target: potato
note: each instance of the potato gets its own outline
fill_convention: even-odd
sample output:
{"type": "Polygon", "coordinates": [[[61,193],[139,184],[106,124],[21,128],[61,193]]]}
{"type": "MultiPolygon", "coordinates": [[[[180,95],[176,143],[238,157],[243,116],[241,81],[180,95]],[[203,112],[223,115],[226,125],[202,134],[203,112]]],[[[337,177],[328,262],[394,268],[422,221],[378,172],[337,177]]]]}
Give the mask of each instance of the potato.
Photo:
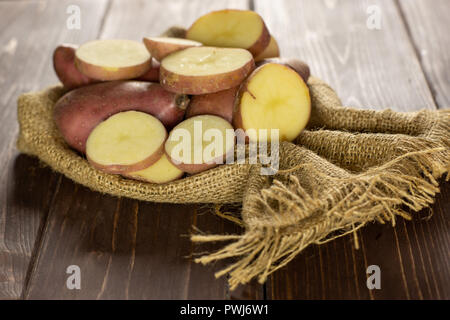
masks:
{"type": "Polygon", "coordinates": [[[157,117],[169,130],[183,119],[189,100],[186,95],[174,94],[163,89],[159,84],[135,81],[116,81],[96,84],[79,88],[67,93],[58,100],[54,108],[54,120],[61,133],[68,145],[84,154],[86,141],[90,133],[98,124],[116,113],[133,110],[147,113],[157,117]]]}
{"type": "Polygon", "coordinates": [[[158,161],[147,168],[139,171],[123,174],[126,177],[141,181],[159,184],[170,182],[178,179],[183,176],[184,172],[179,169],[171,163],[164,153],[158,161]]]}
{"type": "Polygon", "coordinates": [[[191,101],[189,105],[186,110],[186,118],[188,118],[199,115],[215,115],[221,117],[231,123],[233,114],[234,103],[239,86],[226,90],[215,93],[200,95],[192,96],[191,101]]]}
{"type": "Polygon", "coordinates": [[[146,113],[134,111],[128,111],[115,114],[99,124],[91,133],[86,143],[86,155],[89,162],[96,168],[107,173],[118,174],[139,171],[147,168],[158,161],[164,153],[164,143],[167,137],[166,129],[158,119],[146,113]]]}
{"type": "Polygon", "coordinates": [[[207,46],[241,48],[246,49],[256,56],[263,52],[265,48],[269,45],[270,39],[270,35],[266,26],[262,18],[256,12],[245,10],[228,10],[214,11],[203,16],[196,20],[186,33],[186,38],[200,42],[207,46]]]}
{"type": "Polygon", "coordinates": [[[234,145],[235,141],[234,130],[230,123],[220,117],[209,115],[202,115],[190,118],[177,125],[170,133],[165,145],[165,152],[172,163],[182,171],[192,174],[198,173],[209,169],[223,163],[227,155],[234,151],[234,145]]]}
{"type": "Polygon", "coordinates": [[[55,72],[57,76],[64,86],[66,88],[70,90],[75,88],[94,83],[99,81],[90,78],[79,72],[75,65],[74,61],[75,57],[75,51],[78,46],[71,44],[62,44],[55,49],[53,55],[53,65],[55,72]]]}
{"type": "Polygon", "coordinates": [[[151,61],[151,65],[149,70],[144,74],[136,78],[135,79],[135,80],[142,81],[155,82],[159,82],[159,77],[160,63],[156,60],[152,58],[151,61]]]}
{"type": "Polygon", "coordinates": [[[280,56],[280,52],[278,44],[276,40],[273,36],[271,36],[269,44],[264,50],[264,51],[259,54],[259,55],[255,57],[255,62],[270,58],[278,57],[280,56]]]}
{"type": "Polygon", "coordinates": [[[167,56],[172,53],[191,47],[195,47],[202,46],[200,42],[189,40],[177,38],[163,37],[147,37],[143,39],[144,43],[151,56],[157,60],[160,61],[167,56]]]}
{"type": "Polygon", "coordinates": [[[269,58],[271,59],[266,59],[259,61],[256,63],[256,67],[259,67],[265,64],[270,63],[275,63],[284,65],[289,67],[295,71],[301,76],[305,83],[307,83],[310,76],[310,69],[308,65],[304,62],[298,59],[292,58],[269,58]]]}
{"type": "Polygon", "coordinates": [[[240,128],[247,132],[249,141],[258,141],[263,140],[272,141],[272,129],[278,129],[279,140],[284,141],[293,141],[306,126],[309,120],[311,111],[311,102],[308,88],[303,79],[292,69],[284,65],[272,63],[268,63],[256,69],[248,79],[244,82],[239,91],[236,101],[235,111],[233,117],[233,121],[235,128],[240,128]],[[267,138],[263,138],[260,134],[259,129],[267,129],[267,138]],[[254,132],[246,131],[253,128],[254,132]]]}
{"type": "MultiPolygon", "coordinates": [[[[100,82],[99,80],[91,79],[80,72],[75,65],[75,52],[78,46],[74,44],[64,44],[59,46],[54,50],[53,59],[53,64],[55,72],[62,83],[63,83],[64,87],[70,90],[87,85],[100,82]]],[[[159,73],[160,63],[154,59],[152,59],[150,69],[144,74],[135,80],[154,82],[159,82],[159,73]]]]}
{"type": "Polygon", "coordinates": [[[177,26],[173,26],[168,29],[161,35],[162,37],[179,38],[183,39],[186,38],[186,32],[187,30],[183,27],[177,26]]]}
{"type": "Polygon", "coordinates": [[[85,75],[91,78],[103,81],[122,80],[126,80],[136,78],[146,73],[151,68],[151,57],[143,44],[137,41],[125,40],[96,40],[85,43],[76,50],[75,57],[75,64],[79,71],[85,75]]]}
{"type": "Polygon", "coordinates": [[[192,47],[172,54],[168,56],[161,62],[160,73],[160,81],[162,86],[166,89],[173,92],[196,95],[201,94],[213,93],[229,89],[238,85],[243,81],[254,68],[254,61],[250,52],[244,49],[228,48],[200,47],[192,47]]]}

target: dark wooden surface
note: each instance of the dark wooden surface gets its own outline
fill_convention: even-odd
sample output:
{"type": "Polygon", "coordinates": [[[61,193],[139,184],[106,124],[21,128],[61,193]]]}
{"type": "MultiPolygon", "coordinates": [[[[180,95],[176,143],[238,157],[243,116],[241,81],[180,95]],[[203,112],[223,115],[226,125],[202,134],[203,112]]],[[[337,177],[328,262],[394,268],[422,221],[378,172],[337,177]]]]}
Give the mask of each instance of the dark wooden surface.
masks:
{"type": "Polygon", "coordinates": [[[214,274],[222,264],[204,267],[193,263],[191,258],[194,253],[215,247],[194,247],[187,236],[193,228],[212,233],[240,233],[240,228],[217,217],[209,210],[197,205],[152,204],[102,195],[80,186],[42,166],[37,160],[20,154],[14,149],[17,132],[16,100],[19,93],[42,88],[57,81],[51,66],[51,52],[56,45],[63,42],[79,43],[94,38],[126,38],[140,40],[142,36],[158,34],[170,25],[177,24],[187,26],[201,14],[219,8],[252,8],[262,15],[280,44],[282,55],[299,57],[309,62],[313,73],[327,81],[335,88],[346,105],[365,108],[390,108],[400,111],[449,107],[449,90],[450,38],[447,25],[450,3],[446,0],[411,0],[393,1],[325,0],[277,1],[264,0],[246,1],[160,0],[44,1],[0,1],[0,94],[0,160],[3,165],[0,177],[0,299],[126,299],[185,299],[330,299],[450,299],[449,183],[442,182],[442,191],[431,209],[415,214],[412,222],[398,221],[396,227],[373,224],[358,231],[360,250],[355,250],[353,235],[319,246],[311,246],[288,265],[271,276],[265,285],[253,283],[230,292],[225,278],[215,279],[214,274]],[[366,286],[366,268],[373,263],[381,267],[382,290],[368,290],[366,286]],[[82,18],[81,30],[68,30],[66,9],[69,4],[80,5],[82,18]],[[70,265],[80,265],[82,279],[81,290],[68,290],[66,268],[70,265]],[[366,25],[367,7],[376,4],[381,10],[381,30],[369,30],[366,25]]]}

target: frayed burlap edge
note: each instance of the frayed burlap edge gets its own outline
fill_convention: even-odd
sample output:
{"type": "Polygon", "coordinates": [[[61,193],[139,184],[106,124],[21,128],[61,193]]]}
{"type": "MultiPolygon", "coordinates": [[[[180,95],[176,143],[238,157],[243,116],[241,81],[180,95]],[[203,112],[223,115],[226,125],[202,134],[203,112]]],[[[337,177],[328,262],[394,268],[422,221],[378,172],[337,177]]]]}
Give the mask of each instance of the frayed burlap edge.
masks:
{"type": "MultiPolygon", "coordinates": [[[[406,210],[419,211],[433,203],[435,194],[440,191],[437,179],[446,173],[449,180],[450,146],[450,110],[436,112],[422,111],[433,118],[431,126],[425,135],[404,143],[395,147],[399,155],[382,165],[371,168],[359,174],[344,173],[344,177],[333,177],[322,172],[320,162],[324,162],[317,155],[313,166],[310,162],[299,166],[333,185],[326,197],[306,191],[295,173],[284,174],[283,182],[275,178],[271,186],[258,191],[249,186],[245,196],[241,223],[246,227],[243,235],[194,235],[190,238],[195,242],[234,241],[217,252],[197,258],[196,262],[204,264],[223,259],[233,258],[238,260],[215,274],[217,278],[229,273],[229,283],[232,290],[256,277],[260,283],[264,283],[270,274],[283,267],[310,244],[320,244],[355,231],[370,222],[377,221],[381,223],[390,222],[394,227],[397,215],[410,220],[410,213],[406,210]]],[[[295,152],[292,144],[285,143],[282,147],[284,152],[295,152]]],[[[301,170],[298,166],[295,170],[301,170]]]]}

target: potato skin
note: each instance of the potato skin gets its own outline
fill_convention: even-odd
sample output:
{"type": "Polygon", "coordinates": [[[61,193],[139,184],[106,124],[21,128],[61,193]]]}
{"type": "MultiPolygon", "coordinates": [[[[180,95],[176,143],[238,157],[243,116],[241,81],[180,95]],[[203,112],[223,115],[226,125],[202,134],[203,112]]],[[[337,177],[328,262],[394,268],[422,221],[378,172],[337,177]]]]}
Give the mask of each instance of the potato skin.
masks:
{"type": "Polygon", "coordinates": [[[159,74],[160,64],[156,59],[152,58],[151,61],[151,66],[149,70],[146,73],[139,77],[134,80],[142,81],[155,82],[159,82],[159,74]]]}
{"type": "Polygon", "coordinates": [[[75,55],[75,66],[82,74],[87,75],[92,78],[101,81],[107,81],[124,80],[133,79],[139,77],[143,75],[149,71],[151,67],[151,59],[140,64],[136,65],[109,70],[104,67],[92,64],[86,62],[81,60],[75,55]]]}
{"type": "Polygon", "coordinates": [[[189,105],[186,111],[186,118],[188,118],[199,115],[215,115],[220,117],[232,123],[233,111],[234,104],[237,93],[239,86],[226,90],[215,93],[202,95],[193,96],[189,105]]]}
{"type": "Polygon", "coordinates": [[[218,74],[202,76],[194,76],[182,75],[174,73],[165,69],[163,63],[161,64],[160,71],[160,83],[166,90],[177,93],[196,95],[214,93],[232,88],[239,85],[255,68],[255,64],[253,59],[249,60],[242,68],[229,72],[218,74]]]}
{"type": "Polygon", "coordinates": [[[183,27],[178,26],[174,26],[167,29],[163,34],[162,32],[161,36],[164,37],[181,38],[182,39],[186,38],[186,34],[187,30],[183,27]]]}
{"type": "Polygon", "coordinates": [[[213,162],[212,163],[192,164],[178,163],[173,160],[167,152],[166,151],[166,155],[170,162],[176,167],[180,170],[189,174],[195,174],[214,168],[218,166],[219,165],[213,162]]]}
{"type": "MultiPolygon", "coordinates": [[[[188,164],[180,162],[178,162],[171,158],[169,154],[168,155],[167,150],[165,150],[165,153],[169,161],[176,167],[180,170],[186,173],[191,174],[196,174],[216,167],[220,165],[225,164],[225,161],[228,155],[229,154],[226,154],[222,156],[215,159],[208,163],[194,164],[188,164]]],[[[230,153],[234,153],[234,147],[233,149],[228,152],[230,153]]]]}
{"type": "Polygon", "coordinates": [[[265,64],[270,63],[274,63],[281,64],[287,66],[295,71],[301,76],[306,84],[310,76],[310,69],[308,65],[304,62],[298,59],[294,58],[282,58],[278,57],[276,58],[265,59],[257,62],[256,65],[257,68],[265,64]]]}
{"type": "MultiPolygon", "coordinates": [[[[75,66],[75,52],[78,46],[74,44],[62,44],[55,49],[53,55],[53,64],[56,75],[62,83],[65,88],[69,90],[92,84],[101,82],[101,81],[90,78],[81,73],[75,66]]],[[[135,79],[140,81],[159,82],[159,73],[160,63],[154,59],[152,59],[150,69],[143,75],[135,79]]]]}
{"type": "Polygon", "coordinates": [[[75,58],[75,51],[77,48],[77,46],[73,44],[62,44],[55,49],[53,53],[53,65],[55,72],[57,76],[64,86],[66,88],[70,90],[76,88],[97,82],[99,81],[90,78],[81,73],[76,67],[74,62],[75,58]]]}
{"type": "Polygon", "coordinates": [[[191,44],[171,43],[156,39],[152,38],[143,38],[144,44],[152,57],[158,61],[160,61],[164,58],[172,53],[191,47],[197,46],[201,46],[203,44],[199,43],[195,44],[194,42],[191,44]]]}
{"type": "Polygon", "coordinates": [[[261,17],[261,20],[263,24],[263,29],[262,33],[260,37],[251,47],[246,50],[250,51],[253,55],[255,57],[256,57],[264,51],[268,46],[270,42],[271,36],[265,23],[263,19],[261,17]]]}
{"type": "Polygon", "coordinates": [[[189,101],[188,96],[171,93],[165,90],[157,83],[134,81],[115,81],[113,82],[105,82],[79,88],[67,93],[56,102],[54,109],[54,121],[68,145],[81,152],[85,153],[87,139],[92,130],[100,123],[116,113],[133,110],[147,113],[156,117],[169,129],[182,121],[189,101]]]}
{"type": "Polygon", "coordinates": [[[280,49],[276,40],[273,36],[271,36],[269,44],[264,51],[254,58],[256,63],[257,62],[269,58],[280,57],[280,49]]]}

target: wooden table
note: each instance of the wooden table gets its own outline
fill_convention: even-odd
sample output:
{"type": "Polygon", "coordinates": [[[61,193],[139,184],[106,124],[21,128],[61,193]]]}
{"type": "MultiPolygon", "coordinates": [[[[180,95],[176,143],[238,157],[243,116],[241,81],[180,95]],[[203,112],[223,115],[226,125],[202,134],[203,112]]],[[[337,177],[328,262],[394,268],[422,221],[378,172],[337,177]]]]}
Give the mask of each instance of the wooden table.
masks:
{"type": "Polygon", "coordinates": [[[225,278],[215,279],[213,274],[220,268],[220,264],[205,267],[192,262],[191,255],[214,247],[194,247],[187,236],[194,228],[213,233],[238,233],[243,231],[199,206],[148,203],[110,197],[89,190],[52,171],[33,158],[19,154],[14,146],[17,134],[16,101],[20,93],[40,89],[57,82],[51,63],[52,50],[59,44],[65,42],[81,43],[96,38],[124,38],[140,40],[143,36],[157,35],[173,24],[188,26],[201,14],[220,8],[251,8],[260,13],[279,42],[283,55],[302,58],[310,64],[313,74],[326,80],[337,90],[345,105],[377,109],[390,108],[399,111],[450,107],[450,36],[448,30],[449,0],[346,0],[256,1],[152,0],[40,0],[0,1],[0,162],[2,166],[0,178],[0,298],[9,299],[336,299],[450,299],[449,183],[442,182],[442,191],[432,208],[415,214],[412,222],[398,221],[396,227],[374,224],[359,230],[360,249],[356,251],[352,235],[321,246],[311,246],[286,267],[272,275],[264,286],[254,282],[230,292],[225,278]],[[373,263],[381,268],[381,290],[368,290],[366,268],[373,263]],[[81,290],[69,290],[66,286],[68,265],[79,265],[81,272],[81,290]],[[67,29],[68,5],[77,5],[81,10],[81,29],[67,29]],[[374,19],[379,11],[381,20],[379,30],[374,19]]]}

